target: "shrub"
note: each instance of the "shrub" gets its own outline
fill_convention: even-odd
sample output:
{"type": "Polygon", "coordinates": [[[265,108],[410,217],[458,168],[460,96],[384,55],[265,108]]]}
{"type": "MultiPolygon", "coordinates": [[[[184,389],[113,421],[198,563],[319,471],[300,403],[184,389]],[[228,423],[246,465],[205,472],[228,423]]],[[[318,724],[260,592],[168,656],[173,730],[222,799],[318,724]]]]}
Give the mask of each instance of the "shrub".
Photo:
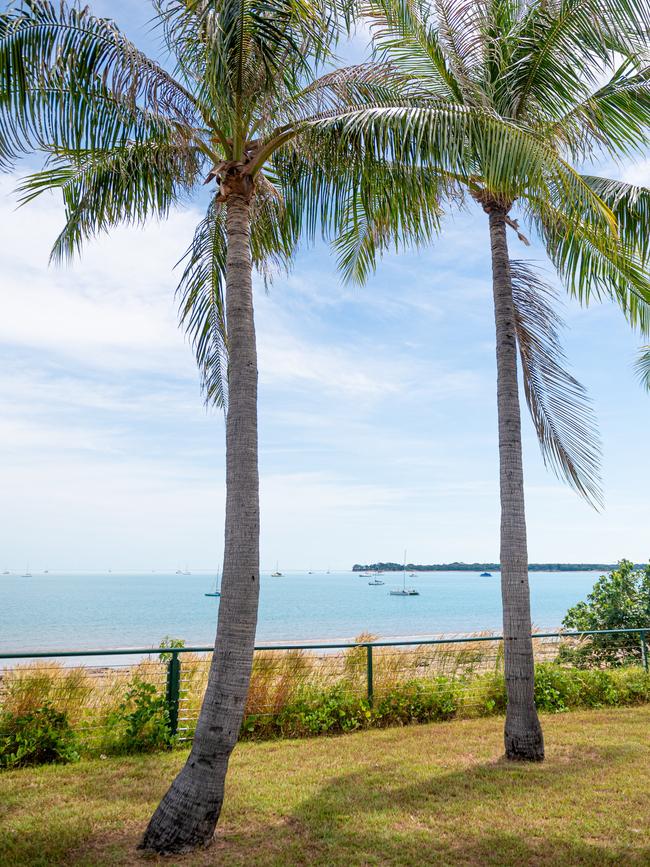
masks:
{"type": "Polygon", "coordinates": [[[108,713],[103,723],[104,735],[101,746],[103,753],[122,754],[153,751],[171,746],[173,742],[166,699],[165,695],[159,692],[155,685],[135,677],[131,683],[123,699],[117,708],[108,713]]]}
{"type": "Polygon", "coordinates": [[[498,671],[491,671],[472,677],[464,678],[461,685],[460,694],[460,713],[465,717],[483,716],[504,713],[506,706],[506,691],[503,673],[498,671]]]}
{"type": "MultiPolygon", "coordinates": [[[[616,629],[650,629],[650,564],[642,569],[635,569],[634,564],[627,560],[621,560],[617,569],[598,579],[587,599],[570,608],[563,620],[563,625],[571,629],[582,631],[616,629]]],[[[641,661],[641,645],[639,633],[591,635],[577,646],[567,645],[561,648],[560,659],[585,668],[596,665],[619,666],[641,661]]]]}
{"type": "Polygon", "coordinates": [[[172,653],[167,651],[173,649],[185,648],[185,639],[175,638],[170,636],[166,636],[160,641],[159,648],[162,652],[158,656],[160,661],[168,664],[172,657],[172,653]]]}
{"type": "Polygon", "coordinates": [[[67,763],[78,759],[77,740],[65,713],[54,708],[48,702],[20,716],[5,712],[0,715],[0,767],[8,768],[47,763],[67,763]]]}
{"type": "Polygon", "coordinates": [[[349,732],[367,725],[370,718],[370,711],[367,701],[354,692],[347,683],[342,682],[329,687],[323,688],[304,686],[286,707],[281,710],[277,717],[278,730],[281,735],[290,737],[331,733],[349,732]]]}
{"type": "Polygon", "coordinates": [[[394,686],[375,703],[372,714],[373,722],[383,725],[407,724],[415,722],[425,722],[449,719],[456,714],[458,707],[459,682],[445,676],[439,676],[429,679],[413,679],[394,686]]]}

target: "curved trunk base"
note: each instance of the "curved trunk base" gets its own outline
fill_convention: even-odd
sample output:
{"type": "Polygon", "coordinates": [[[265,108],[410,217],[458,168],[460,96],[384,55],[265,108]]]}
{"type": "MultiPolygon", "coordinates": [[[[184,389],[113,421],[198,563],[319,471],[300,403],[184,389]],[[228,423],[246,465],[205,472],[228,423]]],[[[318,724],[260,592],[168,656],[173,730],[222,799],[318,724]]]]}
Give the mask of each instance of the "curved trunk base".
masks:
{"type": "Polygon", "coordinates": [[[200,779],[196,779],[196,760],[190,755],[186,764],[174,781],[153,815],[137,849],[160,855],[182,854],[201,847],[206,848],[212,843],[223,800],[223,788],[219,791],[218,781],[225,778],[225,772],[206,765],[201,771],[200,779]],[[206,789],[211,795],[206,798],[206,789]]]}

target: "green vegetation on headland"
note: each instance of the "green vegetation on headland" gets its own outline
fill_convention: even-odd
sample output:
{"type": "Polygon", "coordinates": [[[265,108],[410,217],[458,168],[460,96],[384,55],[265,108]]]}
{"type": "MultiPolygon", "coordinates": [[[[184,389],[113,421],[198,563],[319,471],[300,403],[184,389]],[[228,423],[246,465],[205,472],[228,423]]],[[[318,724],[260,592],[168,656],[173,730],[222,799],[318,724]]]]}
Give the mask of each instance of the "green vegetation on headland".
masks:
{"type": "Polygon", "coordinates": [[[624,709],[603,709],[553,715],[543,718],[548,757],[544,763],[506,763],[501,761],[503,720],[496,717],[405,728],[365,731],[347,737],[238,744],[230,762],[228,794],[213,846],[163,861],[142,860],[133,853],[151,812],[188,755],[185,749],[0,773],[0,863],[9,867],[104,867],[156,864],[197,867],[220,864],[230,867],[348,867],[374,864],[386,867],[420,867],[424,864],[459,867],[580,866],[648,865],[650,834],[650,706],[624,709]]]}
{"type": "MultiPolygon", "coordinates": [[[[467,563],[455,561],[447,564],[421,564],[407,563],[405,569],[422,572],[431,571],[500,571],[500,563],[467,563]]],[[[530,563],[528,567],[529,571],[601,571],[608,572],[616,568],[616,564],[588,563],[530,563]]],[[[365,565],[354,564],[351,571],[400,571],[404,570],[404,564],[392,562],[379,562],[365,565]]]]}

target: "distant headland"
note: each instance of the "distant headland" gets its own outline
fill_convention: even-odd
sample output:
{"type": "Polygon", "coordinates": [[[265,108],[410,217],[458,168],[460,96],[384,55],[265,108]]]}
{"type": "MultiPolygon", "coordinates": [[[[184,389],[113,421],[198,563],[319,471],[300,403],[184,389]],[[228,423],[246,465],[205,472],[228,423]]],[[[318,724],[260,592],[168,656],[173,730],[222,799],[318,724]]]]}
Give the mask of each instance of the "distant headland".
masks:
{"type": "MultiPolygon", "coordinates": [[[[500,571],[500,563],[467,563],[454,561],[446,564],[419,564],[407,563],[405,569],[418,572],[437,571],[500,571]]],[[[529,563],[529,571],[555,572],[578,571],[610,571],[616,568],[616,564],[590,563],[529,563]]],[[[404,564],[392,562],[379,562],[371,564],[354,564],[351,571],[400,571],[404,570],[404,564]]]]}

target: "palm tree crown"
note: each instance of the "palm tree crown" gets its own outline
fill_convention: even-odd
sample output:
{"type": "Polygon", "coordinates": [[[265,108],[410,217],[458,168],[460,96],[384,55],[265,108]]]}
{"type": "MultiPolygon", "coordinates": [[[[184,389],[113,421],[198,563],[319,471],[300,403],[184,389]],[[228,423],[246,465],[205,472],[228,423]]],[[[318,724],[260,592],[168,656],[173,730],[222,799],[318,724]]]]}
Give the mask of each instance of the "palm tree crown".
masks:
{"type": "MultiPolygon", "coordinates": [[[[586,173],[579,166],[596,156],[618,157],[642,153],[650,120],[650,70],[647,59],[650,6],[620,0],[538,0],[459,3],[444,0],[367,0],[363,8],[371,23],[379,62],[374,68],[375,80],[390,80],[391,101],[410,106],[414,120],[417,110],[471,116],[472,130],[462,144],[462,153],[446,150],[447,160],[435,164],[431,153],[403,141],[396,157],[428,175],[419,177],[423,186],[435,184],[438,202],[463,205],[469,197],[486,211],[503,210],[506,222],[526,244],[528,240],[510,214],[514,209],[541,241],[567,290],[582,302],[610,297],[619,305],[630,322],[644,334],[650,330],[650,282],[648,278],[650,190],[586,173]]],[[[559,319],[552,306],[554,292],[522,264],[513,273],[518,339],[525,391],[545,460],[594,505],[601,502],[598,474],[599,444],[585,391],[565,369],[558,339],[559,319]]],[[[382,198],[366,194],[361,183],[346,204],[337,245],[341,267],[348,278],[364,280],[397,228],[382,198]]],[[[402,221],[398,231],[402,240],[420,243],[425,238],[402,221]]],[[[422,199],[416,196],[411,203],[414,213],[422,212],[422,199]]],[[[403,188],[394,195],[409,195],[403,188]]]]}

